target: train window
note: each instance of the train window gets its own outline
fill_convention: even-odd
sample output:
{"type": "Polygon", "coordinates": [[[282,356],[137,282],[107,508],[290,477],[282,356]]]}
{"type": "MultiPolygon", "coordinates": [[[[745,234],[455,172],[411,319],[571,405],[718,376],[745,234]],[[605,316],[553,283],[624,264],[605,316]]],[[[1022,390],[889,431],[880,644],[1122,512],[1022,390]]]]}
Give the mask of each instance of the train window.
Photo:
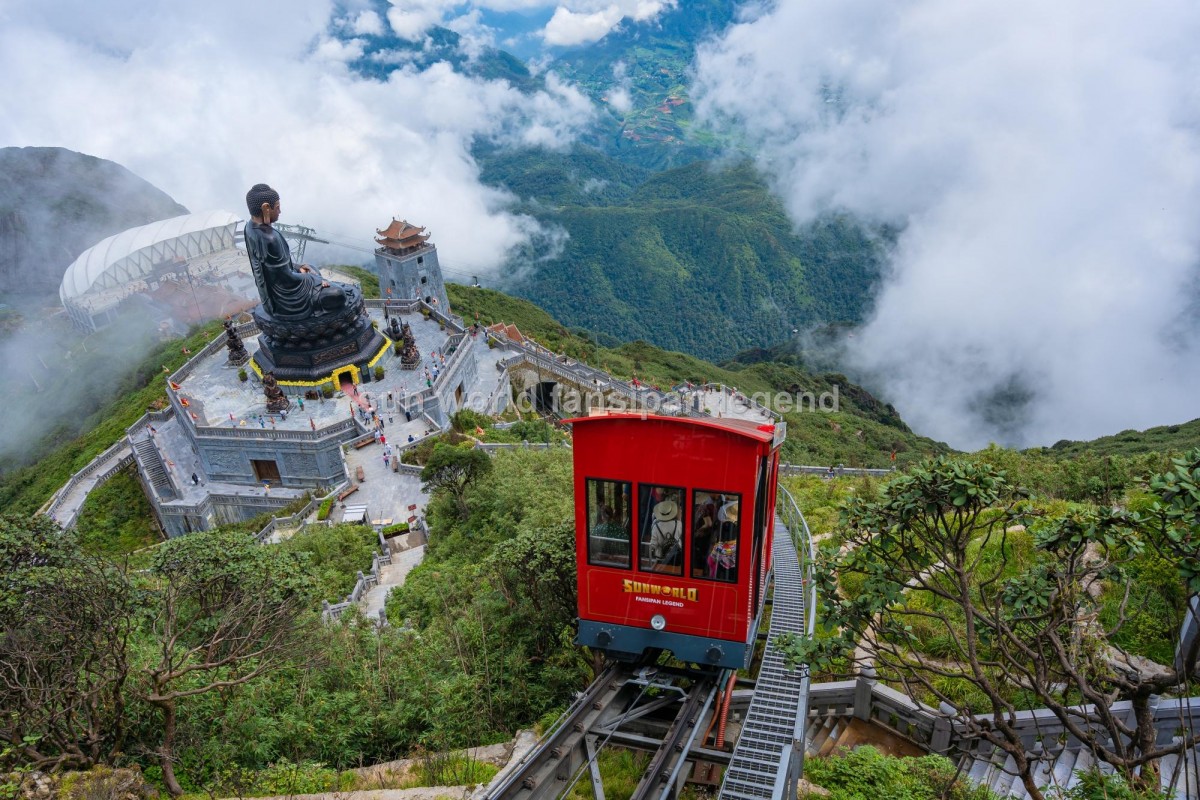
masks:
{"type": "Polygon", "coordinates": [[[631,484],[627,482],[595,479],[587,479],[588,564],[626,568],[631,567],[631,484]]]}
{"type": "Polygon", "coordinates": [[[640,484],[639,489],[639,570],[672,575],[683,575],[684,505],[685,489],[675,487],[640,484]]]}
{"type": "Polygon", "coordinates": [[[735,493],[697,490],[693,494],[692,523],[692,577],[735,583],[738,575],[739,512],[741,496],[735,493]]]}

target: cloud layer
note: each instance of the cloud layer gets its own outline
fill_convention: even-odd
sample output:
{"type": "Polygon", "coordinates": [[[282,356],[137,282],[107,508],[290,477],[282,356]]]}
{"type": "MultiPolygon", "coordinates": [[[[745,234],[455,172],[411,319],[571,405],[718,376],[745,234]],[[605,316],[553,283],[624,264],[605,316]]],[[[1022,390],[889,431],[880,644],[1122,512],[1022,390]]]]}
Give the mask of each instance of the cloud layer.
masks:
{"type": "MultiPolygon", "coordinates": [[[[505,83],[466,78],[440,63],[425,71],[401,70],[384,82],[365,80],[348,71],[344,62],[362,52],[362,40],[326,36],[336,8],[325,0],[301,0],[278,12],[229,0],[148,7],[130,0],[47,4],[18,0],[0,11],[0,71],[6,86],[0,101],[0,145],[61,146],[120,162],[194,211],[220,207],[244,215],[243,197],[248,186],[264,180],[282,191],[286,222],[304,222],[330,237],[370,244],[374,229],[398,214],[430,227],[447,263],[482,272],[499,264],[506,250],[526,240],[533,221],[507,213],[505,195],[481,185],[469,148],[475,136],[554,146],[567,143],[592,112],[589,102],[573,89],[551,81],[546,91],[526,97],[505,83]]],[[[384,22],[364,7],[351,10],[341,22],[348,31],[371,36],[384,22]]]]}
{"type": "Polygon", "coordinates": [[[626,19],[636,22],[648,21],[658,16],[663,10],[674,6],[677,0],[389,0],[391,5],[387,12],[388,23],[397,36],[418,42],[433,25],[444,25],[461,33],[470,28],[472,36],[487,35],[491,31],[480,22],[479,11],[484,10],[499,12],[524,12],[553,10],[550,18],[538,35],[549,46],[572,46],[598,41],[626,19]]]}
{"type": "Polygon", "coordinates": [[[963,4],[949,0],[911,0],[883,7],[860,0],[809,0],[760,10],[702,50],[698,65],[699,108],[710,124],[738,132],[754,148],[798,223],[833,208],[904,226],[873,317],[850,344],[850,363],[875,382],[918,431],[966,448],[994,440],[1025,446],[1196,418],[1200,380],[1197,311],[1200,307],[1200,59],[1193,44],[1200,33],[1200,6],[1180,0],[1155,0],[1135,7],[1079,1],[963,4]]]}

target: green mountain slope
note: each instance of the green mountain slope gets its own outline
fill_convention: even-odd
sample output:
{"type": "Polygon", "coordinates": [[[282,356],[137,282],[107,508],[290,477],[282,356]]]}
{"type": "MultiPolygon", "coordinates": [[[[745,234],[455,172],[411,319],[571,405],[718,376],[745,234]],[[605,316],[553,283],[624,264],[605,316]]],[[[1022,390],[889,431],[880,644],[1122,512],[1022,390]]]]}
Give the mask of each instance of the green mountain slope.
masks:
{"type": "Polygon", "coordinates": [[[1127,430],[1116,434],[1087,441],[1062,440],[1047,448],[1038,448],[1028,451],[1062,458],[1075,458],[1087,453],[1109,456],[1131,456],[1149,453],[1181,453],[1200,446],[1200,418],[1183,424],[1153,427],[1144,431],[1127,430]]]}
{"type": "Polygon", "coordinates": [[[56,147],[0,147],[0,297],[6,300],[20,297],[57,303],[57,290],[67,268],[78,255],[105,238],[129,228],[189,213],[186,209],[157,188],[116,163],[56,147]]]}
{"type": "Polygon", "coordinates": [[[783,393],[808,392],[817,397],[836,393],[838,412],[808,410],[784,414],[789,430],[783,456],[787,462],[822,465],[840,463],[857,466],[884,467],[909,463],[929,454],[948,452],[948,446],[912,433],[894,410],[839,374],[814,375],[795,366],[772,362],[722,367],[684,353],[668,351],[639,340],[605,348],[581,329],[568,329],[546,312],[530,302],[498,292],[449,284],[448,291],[453,310],[469,321],[513,323],[525,334],[547,347],[626,379],[636,376],[647,384],[668,387],[687,381],[697,384],[712,382],[733,386],[749,396],[759,392],[773,397],[783,393]],[[896,462],[891,460],[891,452],[897,452],[896,462]]]}
{"type": "Polygon", "coordinates": [[[550,68],[581,87],[604,111],[588,142],[626,162],[659,169],[713,157],[722,143],[710,132],[696,129],[690,94],[691,72],[697,45],[731,23],[737,3],[727,0],[688,0],[666,10],[649,22],[637,23],[629,21],[594,44],[570,50],[551,64],[550,68]]]}
{"type": "Polygon", "coordinates": [[[787,339],[794,328],[835,321],[858,322],[866,314],[888,245],[887,236],[871,234],[851,218],[831,216],[797,231],[756,172],[748,164],[719,169],[703,161],[649,176],[622,164],[605,173],[614,160],[586,151],[564,156],[524,152],[484,158],[483,178],[522,196],[525,210],[550,228],[562,228],[569,236],[552,259],[537,251],[518,254],[515,267],[525,275],[510,288],[540,305],[567,324],[593,331],[607,342],[640,339],[707,358],[725,358],[747,348],[769,345],[787,339]]]}

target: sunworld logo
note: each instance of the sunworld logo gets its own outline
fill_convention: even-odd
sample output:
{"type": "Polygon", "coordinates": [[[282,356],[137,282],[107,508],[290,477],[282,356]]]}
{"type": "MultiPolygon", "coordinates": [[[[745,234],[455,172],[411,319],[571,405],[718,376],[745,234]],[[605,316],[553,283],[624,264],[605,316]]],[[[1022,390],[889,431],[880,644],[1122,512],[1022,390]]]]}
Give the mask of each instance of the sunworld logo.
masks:
{"type": "Polygon", "coordinates": [[[692,602],[698,602],[698,589],[667,586],[636,581],[631,579],[623,579],[623,592],[628,593],[644,594],[684,600],[692,602]]]}

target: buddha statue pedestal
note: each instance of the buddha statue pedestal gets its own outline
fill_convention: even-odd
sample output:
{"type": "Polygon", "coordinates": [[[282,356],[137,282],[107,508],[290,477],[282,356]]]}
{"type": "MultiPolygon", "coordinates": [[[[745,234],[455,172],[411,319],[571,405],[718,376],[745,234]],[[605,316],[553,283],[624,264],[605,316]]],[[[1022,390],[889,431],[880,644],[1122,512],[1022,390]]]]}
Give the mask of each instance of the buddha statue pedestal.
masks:
{"type": "Polygon", "coordinates": [[[388,343],[372,325],[360,292],[355,286],[345,286],[346,302],[342,309],[295,320],[276,319],[260,305],[251,312],[261,332],[259,339],[260,347],[252,358],[262,374],[273,372],[280,384],[307,385],[333,380],[336,373],[353,364],[361,372],[367,370],[368,364],[388,343]]]}

